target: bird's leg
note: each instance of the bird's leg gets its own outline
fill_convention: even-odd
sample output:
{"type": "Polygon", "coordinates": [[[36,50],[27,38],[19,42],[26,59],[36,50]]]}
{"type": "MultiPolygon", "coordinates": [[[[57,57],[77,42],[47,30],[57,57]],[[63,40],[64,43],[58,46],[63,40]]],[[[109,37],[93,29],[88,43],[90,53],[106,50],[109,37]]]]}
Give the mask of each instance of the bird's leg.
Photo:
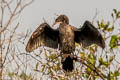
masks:
{"type": "Polygon", "coordinates": [[[60,51],[60,55],[63,56],[61,57],[65,59],[66,57],[70,56],[72,59],[73,60],[77,61],[77,55],[74,55],[73,51],[71,54],[66,54],[68,53],[65,54],[61,52],[60,51]]]}

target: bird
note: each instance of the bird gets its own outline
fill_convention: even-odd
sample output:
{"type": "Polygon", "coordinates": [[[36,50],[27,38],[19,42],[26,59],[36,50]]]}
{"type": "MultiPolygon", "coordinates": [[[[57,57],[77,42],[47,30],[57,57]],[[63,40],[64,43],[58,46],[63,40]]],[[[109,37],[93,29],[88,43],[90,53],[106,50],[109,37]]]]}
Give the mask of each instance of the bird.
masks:
{"type": "Polygon", "coordinates": [[[75,43],[82,44],[82,47],[87,47],[93,44],[95,44],[99,46],[104,49],[105,47],[105,43],[103,38],[99,31],[93,26],[95,25],[92,25],[90,21],[86,20],[81,28],[77,28],[73,26],[72,27],[69,23],[69,20],[67,16],[62,14],[63,15],[58,16],[55,20],[52,26],[52,27],[47,23],[45,22],[41,24],[40,25],[33,33],[28,41],[27,45],[26,46],[26,50],[27,52],[31,52],[40,46],[46,46],[52,48],[57,49],[59,48],[61,55],[62,53],[61,57],[62,59],[61,61],[63,70],[71,72],[72,70],[73,72],[74,67],[73,63],[74,59],[76,62],[77,58],[78,57],[73,56],[73,54],[75,50],[76,46],[75,47],[75,43]],[[55,29],[51,28],[53,27],[57,24],[59,24],[59,28],[55,29]]]}

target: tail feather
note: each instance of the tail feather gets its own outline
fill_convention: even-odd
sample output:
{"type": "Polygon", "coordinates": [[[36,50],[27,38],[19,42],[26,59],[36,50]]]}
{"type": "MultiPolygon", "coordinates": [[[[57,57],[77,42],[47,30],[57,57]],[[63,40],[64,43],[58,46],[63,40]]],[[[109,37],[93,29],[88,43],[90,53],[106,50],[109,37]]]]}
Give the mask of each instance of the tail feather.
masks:
{"type": "Polygon", "coordinates": [[[73,63],[73,59],[69,56],[67,57],[66,58],[62,63],[62,68],[66,71],[72,71],[74,68],[73,63]]]}
{"type": "Polygon", "coordinates": [[[66,71],[72,71],[74,69],[73,60],[77,60],[77,58],[72,57],[70,55],[68,56],[63,58],[65,58],[63,62],[62,63],[62,68],[66,71]]]}

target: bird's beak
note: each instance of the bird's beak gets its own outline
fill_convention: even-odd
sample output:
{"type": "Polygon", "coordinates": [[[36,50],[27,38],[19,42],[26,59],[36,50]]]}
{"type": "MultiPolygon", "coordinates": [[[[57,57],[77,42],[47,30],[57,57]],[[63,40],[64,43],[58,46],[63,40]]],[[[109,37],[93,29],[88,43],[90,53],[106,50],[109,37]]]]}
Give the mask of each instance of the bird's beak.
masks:
{"type": "Polygon", "coordinates": [[[56,22],[52,25],[53,28],[56,24],[60,24],[62,22],[56,22]]]}

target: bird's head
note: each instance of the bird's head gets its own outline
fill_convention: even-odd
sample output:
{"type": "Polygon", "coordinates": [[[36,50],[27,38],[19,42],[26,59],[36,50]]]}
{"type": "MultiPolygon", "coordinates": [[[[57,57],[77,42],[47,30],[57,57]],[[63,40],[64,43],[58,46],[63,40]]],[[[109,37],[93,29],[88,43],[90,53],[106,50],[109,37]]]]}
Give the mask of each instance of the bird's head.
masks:
{"type": "Polygon", "coordinates": [[[53,26],[57,24],[64,23],[69,24],[69,20],[67,16],[65,15],[62,15],[58,16],[55,20],[55,24],[54,22],[53,26]]]}

